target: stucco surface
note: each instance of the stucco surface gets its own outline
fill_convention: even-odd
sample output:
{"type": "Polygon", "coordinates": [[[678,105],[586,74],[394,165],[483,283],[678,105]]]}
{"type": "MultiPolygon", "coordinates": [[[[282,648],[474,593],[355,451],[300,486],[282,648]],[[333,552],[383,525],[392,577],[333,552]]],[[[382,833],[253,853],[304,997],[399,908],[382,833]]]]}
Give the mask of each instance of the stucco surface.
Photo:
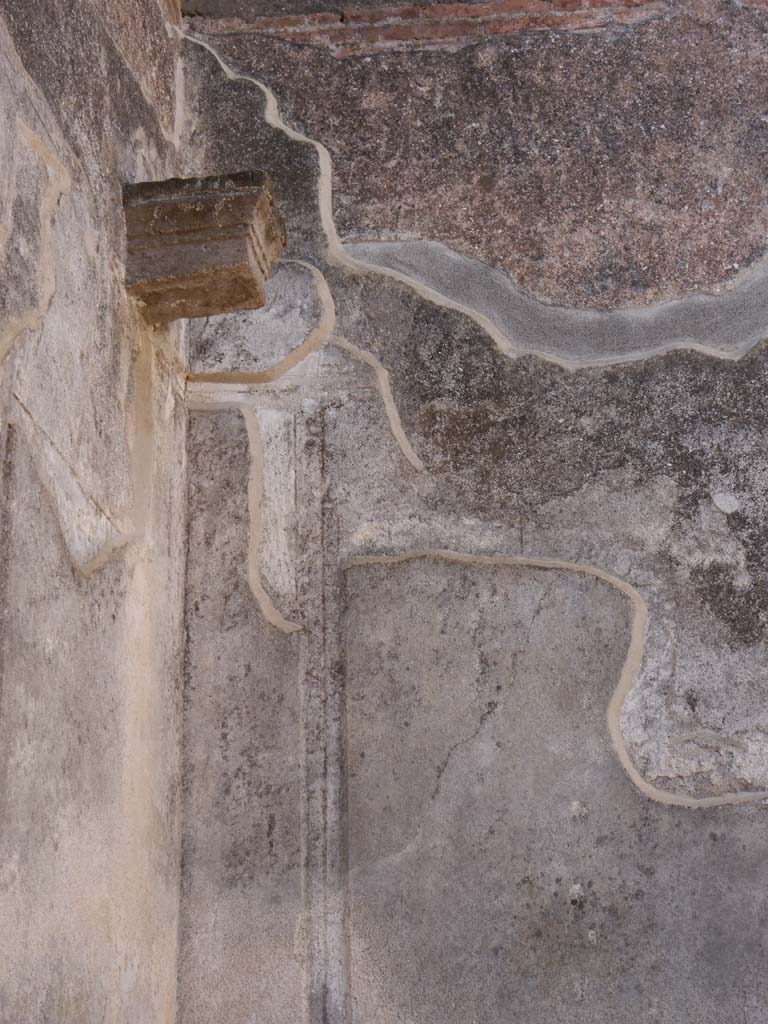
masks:
{"type": "MultiPolygon", "coordinates": [[[[327,114],[302,75],[325,57],[237,32],[187,47],[187,76],[199,166],[240,163],[261,151],[271,174],[287,174],[281,211],[289,225],[289,253],[319,267],[334,306],[321,347],[303,347],[314,320],[296,326],[293,361],[285,358],[289,314],[280,305],[191,333],[206,362],[186,393],[197,417],[243,416],[249,447],[250,553],[239,569],[266,619],[298,642],[304,863],[302,971],[310,1021],[576,1021],[759,1022],[763,1011],[763,830],[768,774],[764,713],[764,341],[761,271],[705,278],[721,250],[716,231],[700,238],[699,254],[664,268],[663,230],[649,263],[665,287],[603,286],[582,261],[584,289],[553,242],[545,251],[560,273],[558,290],[527,295],[490,254],[498,219],[452,191],[463,178],[443,162],[428,200],[435,212],[415,242],[407,225],[380,231],[374,202],[357,192],[355,229],[345,215],[344,101],[327,114]],[[440,217],[486,244],[486,263],[440,232],[440,217]],[[256,122],[249,135],[221,128],[237,106],[256,122]]],[[[720,26],[710,60],[763,16],[731,5],[699,5],[678,14],[677,34],[642,25],[627,35],[498,43],[492,63],[560,59],[577,76],[575,54],[659,45],[675,60],[720,26]]],[[[420,199],[426,176],[413,170],[440,115],[389,123],[386,103],[367,112],[380,154],[358,179],[393,217],[420,199]]],[[[477,59],[483,47],[452,53],[338,61],[332,80],[408,91],[424,61],[455,68],[477,59]]],[[[680,254],[688,243],[686,197],[672,182],[680,167],[660,151],[642,167],[666,189],[680,254]]],[[[553,135],[572,117],[623,124],[623,94],[604,89],[595,101],[556,115],[553,135]]],[[[562,185],[556,195],[578,204],[589,246],[601,244],[604,222],[586,218],[589,204],[562,185]]],[[[613,225],[637,256],[637,223],[626,206],[613,225]]],[[[633,130],[652,132],[658,107],[649,101],[633,130]]],[[[515,208],[531,227],[543,204],[528,201],[515,208]]],[[[261,1013],[279,1013],[282,987],[261,1005],[261,1013]]],[[[356,130],[348,144],[359,155],[370,137],[356,130]]],[[[453,139],[470,130],[469,114],[460,112],[453,139]]],[[[748,117],[750,97],[733,107],[748,117]]]]}
{"type": "Polygon", "coordinates": [[[190,432],[190,523],[186,607],[187,648],[184,707],[184,876],[180,962],[180,1019],[192,1024],[213,1020],[278,1022],[301,1019],[303,1002],[301,760],[298,644],[265,621],[248,583],[250,453],[245,422],[238,411],[193,415],[190,432]]]}
{"type": "Polygon", "coordinates": [[[148,28],[141,83],[90,4],[22,4],[0,3],[0,404],[3,469],[0,499],[0,1018],[9,1022],[169,1022],[175,1019],[180,832],[179,813],[185,412],[180,384],[161,352],[172,339],[152,336],[129,303],[122,287],[121,180],[164,174],[176,160],[166,135],[174,110],[172,83],[176,46],[158,27],[148,28]],[[156,110],[150,102],[153,91],[163,94],[156,110]]]}
{"type": "Polygon", "coordinates": [[[604,583],[564,572],[486,566],[474,567],[420,558],[398,564],[349,568],[344,626],[349,774],[350,972],[352,1022],[524,1020],[575,1024],[624,1018],[658,1021],[758,1020],[766,995],[759,963],[765,919],[762,814],[758,808],[696,813],[650,804],[617,769],[604,724],[605,709],[628,641],[628,601],[604,583]]]}
{"type": "MultiPolygon", "coordinates": [[[[230,26],[181,42],[154,0],[106,13],[86,2],[0,3],[0,241],[0,545],[0,1019],[20,1022],[168,1024],[502,1024],[611,1024],[622,1019],[674,1024],[764,1024],[768,781],[766,509],[765,12],[757,4],[710,0],[660,7],[643,23],[580,33],[522,32],[477,44],[350,57],[230,26]],[[245,171],[269,174],[289,239],[262,308],[152,329],[124,292],[123,183],[245,171]]],[[[243,13],[251,7],[202,2],[190,15],[243,13]]],[[[205,19],[190,17],[185,32],[205,32],[205,19]]]]}

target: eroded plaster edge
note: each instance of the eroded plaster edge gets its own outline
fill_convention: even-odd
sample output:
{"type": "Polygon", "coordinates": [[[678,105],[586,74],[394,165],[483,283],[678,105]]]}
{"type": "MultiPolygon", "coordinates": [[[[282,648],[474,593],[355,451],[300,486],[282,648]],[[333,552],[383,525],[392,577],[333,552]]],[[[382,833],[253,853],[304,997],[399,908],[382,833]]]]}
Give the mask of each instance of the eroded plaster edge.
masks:
{"type": "Polygon", "coordinates": [[[279,263],[299,265],[311,273],[321,307],[321,316],[319,321],[302,342],[276,363],[262,371],[229,371],[194,373],[186,373],[187,383],[262,384],[273,383],[322,346],[331,337],[336,325],[336,315],[334,299],[325,277],[319,269],[309,262],[298,259],[283,259],[279,263]]]}
{"type": "Polygon", "coordinates": [[[375,374],[378,390],[383,403],[391,432],[403,455],[413,468],[420,472],[424,472],[425,466],[413,447],[403,428],[399,413],[393,397],[389,373],[383,365],[373,354],[342,337],[335,335],[330,338],[330,342],[348,353],[355,359],[371,367],[375,374]]]}
{"type": "Polygon", "coordinates": [[[649,619],[648,606],[639,591],[629,583],[597,566],[561,560],[511,555],[487,555],[441,549],[424,548],[411,550],[396,554],[377,554],[353,556],[342,562],[343,572],[356,567],[375,566],[393,566],[421,559],[473,566],[529,568],[570,572],[594,578],[615,588],[631,602],[633,613],[629,646],[618,684],[613,693],[607,709],[607,725],[613,747],[625,772],[636,787],[648,798],[665,805],[697,809],[762,802],[768,800],[768,791],[742,791],[707,797],[693,797],[665,791],[652,785],[643,777],[634,764],[621,732],[620,719],[624,704],[636,681],[644,656],[649,619]]]}
{"type": "Polygon", "coordinates": [[[257,410],[241,407],[240,411],[246,426],[251,464],[248,486],[248,506],[250,533],[248,547],[248,565],[247,574],[250,587],[264,617],[268,622],[283,632],[288,634],[299,631],[303,628],[301,624],[288,620],[279,610],[266,590],[261,579],[259,550],[263,534],[263,516],[262,511],[264,479],[264,452],[257,410]]]}

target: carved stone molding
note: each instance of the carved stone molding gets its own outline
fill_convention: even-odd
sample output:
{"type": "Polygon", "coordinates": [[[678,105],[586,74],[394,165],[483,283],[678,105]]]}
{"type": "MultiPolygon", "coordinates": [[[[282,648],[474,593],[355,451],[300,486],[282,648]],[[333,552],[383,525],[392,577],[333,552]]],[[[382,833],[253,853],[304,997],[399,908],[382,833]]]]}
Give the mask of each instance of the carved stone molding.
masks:
{"type": "Polygon", "coordinates": [[[273,265],[285,246],[285,226],[276,208],[269,178],[264,173],[247,171],[229,175],[133,184],[125,186],[123,192],[127,237],[126,288],[138,300],[148,321],[156,322],[223,313],[264,306],[264,285],[273,265]]]}

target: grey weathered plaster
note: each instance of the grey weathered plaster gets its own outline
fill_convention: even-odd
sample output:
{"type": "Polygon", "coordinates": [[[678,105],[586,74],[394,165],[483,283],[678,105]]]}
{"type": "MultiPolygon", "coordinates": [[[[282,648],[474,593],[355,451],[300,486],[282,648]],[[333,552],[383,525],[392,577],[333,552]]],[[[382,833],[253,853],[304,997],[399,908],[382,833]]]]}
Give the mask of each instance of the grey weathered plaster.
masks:
{"type": "Polygon", "coordinates": [[[262,310],[246,311],[209,318],[190,325],[189,339],[190,353],[190,370],[193,377],[215,373],[267,373],[310,335],[322,318],[322,303],[310,268],[294,263],[285,263],[275,269],[266,286],[266,305],[262,310]]]}
{"type": "Polygon", "coordinates": [[[131,177],[167,173],[175,163],[167,113],[175,108],[164,71],[173,67],[176,44],[163,34],[148,36],[143,70],[159,70],[153,86],[138,81],[103,22],[86,3],[19,4],[9,0],[0,6],[0,400],[3,467],[0,503],[0,1017],[7,1022],[74,1024],[97,1022],[171,1023],[175,1020],[180,832],[180,689],[185,501],[185,413],[181,384],[164,355],[178,339],[148,332],[123,291],[120,182],[131,177]],[[154,88],[163,92],[163,110],[152,108],[154,88]]]}
{"type": "Polygon", "coordinates": [[[193,415],[190,434],[190,523],[186,610],[187,649],[184,708],[184,884],[182,894],[180,981],[180,1019],[190,1024],[212,1020],[276,1022],[301,1019],[303,987],[303,932],[301,794],[300,677],[298,640],[282,634],[262,617],[248,580],[250,454],[245,422],[238,411],[193,415]]]}
{"type": "Polygon", "coordinates": [[[653,1021],[759,1021],[766,995],[759,953],[764,922],[761,808],[698,813],[649,804],[616,769],[602,717],[628,638],[627,600],[603,584],[554,571],[462,566],[419,558],[400,564],[350,568],[344,629],[349,775],[351,1021],[369,1022],[473,1020],[484,1023],[510,1019],[575,1024],[624,1018],[653,1021]]]}
{"type": "MultiPolygon", "coordinates": [[[[239,39],[189,57],[196,139],[215,138],[219,157],[234,166],[270,137],[275,162],[291,151],[304,153],[289,177],[284,216],[302,225],[294,251],[321,267],[335,306],[333,334],[302,361],[286,363],[282,339],[258,358],[280,369],[268,377],[249,373],[259,322],[209,334],[208,362],[243,353],[243,364],[188,383],[187,400],[203,415],[242,414],[249,437],[250,552],[222,559],[247,581],[267,620],[301,645],[305,936],[295,968],[304,973],[309,1021],[594,1020],[761,1021],[764,830],[768,768],[764,714],[764,347],[758,273],[707,299],[599,314],[549,307],[521,295],[492,267],[462,258],[456,273],[447,251],[424,242],[387,245],[388,258],[419,250],[397,279],[376,263],[384,245],[341,246],[334,219],[332,150],[291,118],[309,96],[271,92],[283,69],[259,78],[261,43],[239,39]],[[531,342],[528,356],[503,345],[481,317],[490,315],[531,342]],[[265,121],[248,137],[221,127],[240,105],[265,121]]],[[[260,1012],[280,1013],[282,983],[260,1012]]],[[[192,1019],[210,1024],[218,1007],[210,1002],[192,1019]]],[[[245,1001],[231,1011],[244,1022],[250,1009],[245,1001]]],[[[304,356],[300,329],[289,350],[304,356]]],[[[191,863],[190,886],[205,875],[191,863]]],[[[205,981],[184,981],[193,996],[205,981]]]]}
{"type": "Polygon", "coordinates": [[[720,358],[737,359],[768,336],[768,268],[764,262],[743,274],[739,281],[717,295],[692,294],[682,299],[654,305],[606,311],[591,311],[548,305],[522,293],[505,273],[451,250],[435,241],[348,243],[344,250],[356,261],[394,272],[434,295],[438,301],[464,311],[492,334],[501,349],[511,355],[536,354],[570,367],[632,361],[679,348],[700,350],[720,358]]]}

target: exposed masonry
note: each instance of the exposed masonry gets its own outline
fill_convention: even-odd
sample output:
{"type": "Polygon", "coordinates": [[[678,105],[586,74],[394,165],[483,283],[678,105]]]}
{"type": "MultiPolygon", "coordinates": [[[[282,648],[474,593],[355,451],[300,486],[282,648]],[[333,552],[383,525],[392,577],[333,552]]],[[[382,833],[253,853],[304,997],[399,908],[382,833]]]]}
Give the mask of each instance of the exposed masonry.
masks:
{"type": "Polygon", "coordinates": [[[246,33],[265,34],[296,43],[327,48],[338,58],[367,55],[394,50],[429,49],[457,49],[486,38],[532,31],[587,31],[631,25],[669,10],[668,0],[627,0],[617,3],[610,0],[491,0],[487,3],[473,4],[463,3],[392,7],[258,18],[246,23],[238,19],[214,19],[202,21],[201,29],[209,34],[246,33]]]}
{"type": "MultiPolygon", "coordinates": [[[[620,721],[621,711],[638,675],[642,663],[648,629],[648,607],[639,592],[627,582],[595,565],[525,556],[485,555],[435,549],[426,549],[393,555],[366,555],[350,560],[346,565],[393,563],[418,557],[437,558],[469,564],[512,565],[563,570],[593,577],[616,587],[631,601],[633,608],[631,641],[619,682],[610,702],[607,715],[609,732],[618,757],[629,778],[650,799],[675,806],[698,808],[759,802],[768,799],[767,791],[737,791],[718,796],[698,798],[660,790],[643,778],[632,760],[622,735],[620,721]]],[[[323,144],[294,130],[283,121],[275,96],[266,85],[253,77],[233,71],[209,43],[188,35],[187,39],[211,52],[229,79],[248,81],[257,86],[265,97],[264,120],[294,140],[313,146],[319,161],[318,199],[320,216],[327,241],[327,257],[329,262],[355,273],[378,274],[396,279],[436,305],[462,312],[474,319],[508,355],[519,354],[490,316],[433,288],[399,269],[373,263],[368,253],[366,261],[356,259],[353,251],[341,245],[334,222],[332,202],[332,167],[330,154],[323,144]]],[[[576,364],[539,348],[533,354],[568,367],[610,364],[645,358],[676,347],[700,348],[713,358],[737,359],[756,342],[760,327],[753,325],[747,340],[725,352],[692,339],[675,337],[663,344],[653,331],[643,333],[635,349],[608,332],[608,351],[586,353],[576,364]]],[[[392,431],[404,455],[415,469],[421,467],[420,461],[403,434],[398,414],[387,385],[387,380],[361,349],[344,339],[330,338],[333,342],[374,367],[392,431]]],[[[258,562],[250,561],[249,570],[253,589],[258,598],[263,586],[258,575],[258,562]]],[[[297,628],[274,609],[274,614],[265,616],[285,630],[297,628]]],[[[219,384],[237,383],[240,375],[216,375],[219,384]]],[[[203,405],[216,403],[212,396],[201,396],[203,405]]],[[[238,405],[244,398],[230,395],[230,404],[238,405]]],[[[260,539],[258,535],[251,537],[251,549],[257,546],[260,539]]],[[[252,477],[254,496],[261,485],[252,477]]],[[[258,446],[251,423],[248,434],[258,446]]],[[[259,471],[257,450],[253,466],[259,471]]],[[[669,303],[660,308],[675,308],[675,304],[669,303]]],[[[723,301],[722,296],[711,301],[723,301]]]]}

